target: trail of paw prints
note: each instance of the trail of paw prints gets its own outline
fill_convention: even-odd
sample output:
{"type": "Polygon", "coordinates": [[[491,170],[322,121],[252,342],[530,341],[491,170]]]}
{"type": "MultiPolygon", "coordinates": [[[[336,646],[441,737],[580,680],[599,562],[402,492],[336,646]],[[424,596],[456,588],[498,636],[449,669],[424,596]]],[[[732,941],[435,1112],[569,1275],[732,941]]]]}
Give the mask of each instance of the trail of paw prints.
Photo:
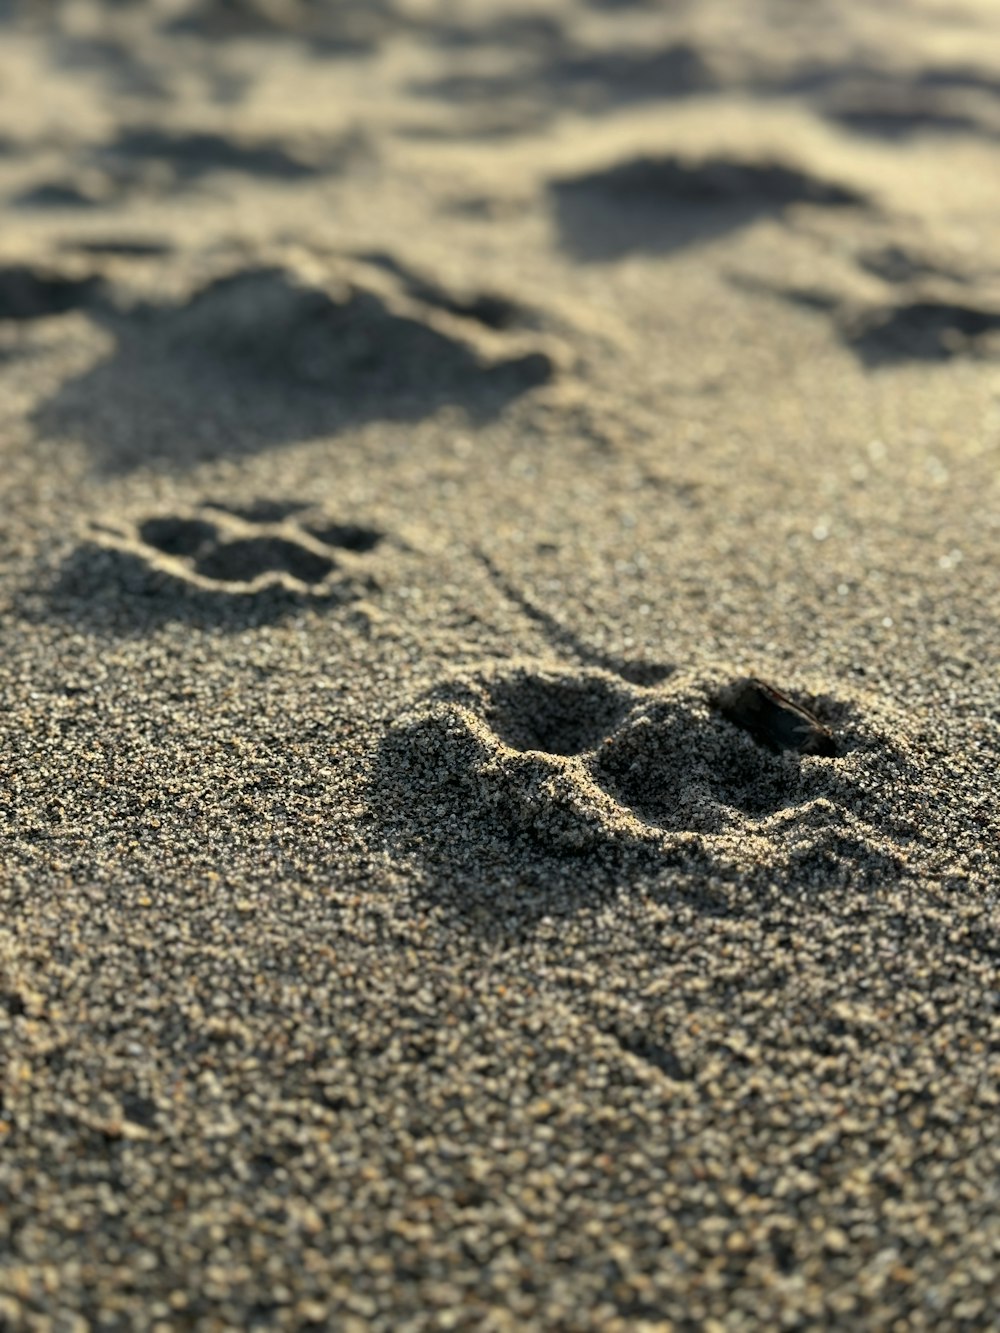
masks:
{"type": "Polygon", "coordinates": [[[871,792],[883,787],[886,767],[915,783],[915,764],[879,724],[868,721],[852,705],[830,699],[815,702],[818,710],[837,725],[838,740],[821,754],[769,747],[762,729],[742,725],[728,694],[687,675],[647,689],[595,668],[552,668],[525,663],[459,676],[430,692],[390,726],[373,775],[373,799],[389,850],[422,860],[432,872],[448,865],[457,876],[428,875],[429,882],[448,880],[489,899],[500,883],[514,894],[519,912],[573,911],[596,883],[621,883],[623,862],[642,875],[670,868],[704,884],[705,877],[774,883],[804,889],[897,878],[902,856],[886,842],[886,828],[894,828],[904,841],[910,831],[904,811],[872,810],[871,792]]]}
{"type": "Polygon", "coordinates": [[[111,612],[116,619],[139,620],[205,619],[216,622],[246,616],[253,620],[275,619],[304,604],[337,606],[378,590],[375,556],[386,535],[378,529],[358,523],[340,522],[321,511],[295,502],[263,501],[246,506],[211,501],[187,513],[151,515],[128,524],[95,525],[92,535],[63,565],[51,600],[56,607],[91,605],[95,614],[111,612]]]}

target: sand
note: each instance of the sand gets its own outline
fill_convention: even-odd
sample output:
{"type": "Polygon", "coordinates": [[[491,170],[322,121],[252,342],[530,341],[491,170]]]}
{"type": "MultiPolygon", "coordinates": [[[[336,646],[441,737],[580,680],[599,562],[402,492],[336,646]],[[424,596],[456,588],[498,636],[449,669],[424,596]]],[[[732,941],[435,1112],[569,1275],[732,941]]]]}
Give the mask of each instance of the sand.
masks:
{"type": "Polygon", "coordinates": [[[325,1328],[343,1330],[991,1329],[1000,1297],[997,764],[1000,757],[1000,176],[996,169],[1000,41],[991,4],[501,2],[216,0],[34,5],[0,4],[0,476],[0,1056],[0,1326],[14,1330],[325,1328]],[[763,678],[832,732],[834,754],[771,749],[717,706],[745,676],[763,678]]]}

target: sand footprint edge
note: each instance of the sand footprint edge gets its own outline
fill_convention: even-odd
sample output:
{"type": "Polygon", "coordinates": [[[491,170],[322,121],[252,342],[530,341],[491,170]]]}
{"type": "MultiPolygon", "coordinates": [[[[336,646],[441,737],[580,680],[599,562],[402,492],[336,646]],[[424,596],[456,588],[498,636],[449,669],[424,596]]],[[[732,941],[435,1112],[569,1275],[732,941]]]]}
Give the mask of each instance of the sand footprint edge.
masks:
{"type": "Polygon", "coordinates": [[[460,673],[425,694],[389,726],[376,762],[374,780],[383,819],[408,829],[409,848],[428,858],[529,843],[556,857],[579,853],[632,850],[671,862],[687,857],[722,874],[745,869],[749,861],[773,878],[837,879],[847,874],[893,876],[900,863],[876,831],[867,797],[873,763],[882,760],[890,735],[862,718],[844,725],[843,753],[836,757],[771,752],[713,708],[714,683],[683,674],[651,689],[633,685],[604,670],[513,661],[460,673]]]}

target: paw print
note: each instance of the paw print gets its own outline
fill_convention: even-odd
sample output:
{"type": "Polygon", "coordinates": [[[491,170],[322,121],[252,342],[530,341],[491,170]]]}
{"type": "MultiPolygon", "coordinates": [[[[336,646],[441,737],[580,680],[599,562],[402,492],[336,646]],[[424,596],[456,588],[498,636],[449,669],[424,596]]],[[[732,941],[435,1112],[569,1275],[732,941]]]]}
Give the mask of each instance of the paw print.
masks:
{"type": "MultiPolygon", "coordinates": [[[[496,865],[516,865],[519,845],[546,859],[546,885],[563,880],[576,892],[593,870],[625,855],[644,870],[688,865],[701,875],[762,874],[772,883],[834,882],[861,875],[893,876],[899,868],[870,823],[871,756],[892,742],[867,724],[844,724],[837,753],[776,745],[769,731],[762,739],[724,707],[731,693],[681,674],[648,689],[601,669],[536,667],[528,663],[459,676],[433,690],[391,726],[375,774],[378,803],[386,821],[386,843],[437,865],[459,859],[465,883],[496,876],[496,865]]],[[[825,710],[850,719],[851,707],[830,704],[825,710]]]]}
{"type": "Polygon", "coordinates": [[[80,586],[118,586],[140,598],[147,613],[160,605],[163,619],[193,607],[210,616],[213,609],[293,605],[297,602],[334,603],[352,600],[378,588],[373,562],[386,534],[376,528],[353,522],[338,522],[325,512],[298,503],[263,501],[246,506],[207,502],[192,511],[155,514],[126,525],[95,527],[94,538],[75,553],[63,575],[64,590],[79,596],[80,586]]]}

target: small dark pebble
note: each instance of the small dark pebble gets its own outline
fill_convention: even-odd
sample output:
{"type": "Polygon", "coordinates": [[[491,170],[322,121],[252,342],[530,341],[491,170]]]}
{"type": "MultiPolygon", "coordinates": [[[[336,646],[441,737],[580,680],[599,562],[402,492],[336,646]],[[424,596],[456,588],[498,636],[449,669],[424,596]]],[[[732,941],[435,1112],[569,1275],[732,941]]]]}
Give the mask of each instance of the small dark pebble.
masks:
{"type": "Polygon", "coordinates": [[[714,700],[715,705],[727,719],[749,732],[756,740],[775,751],[792,750],[805,754],[833,757],[837,752],[833,733],[807,709],[795,703],[778,690],[757,678],[749,677],[738,680],[719,691],[714,700]]]}

